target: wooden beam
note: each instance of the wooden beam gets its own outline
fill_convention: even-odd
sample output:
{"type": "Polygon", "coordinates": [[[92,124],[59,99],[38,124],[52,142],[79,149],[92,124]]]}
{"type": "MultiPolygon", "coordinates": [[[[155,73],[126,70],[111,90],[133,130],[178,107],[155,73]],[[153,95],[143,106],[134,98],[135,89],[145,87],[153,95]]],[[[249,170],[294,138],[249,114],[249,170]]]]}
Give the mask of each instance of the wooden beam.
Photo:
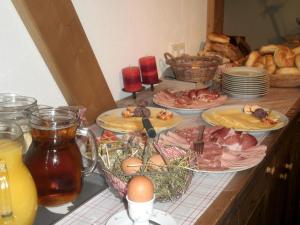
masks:
{"type": "Polygon", "coordinates": [[[12,0],[13,3],[41,54],[48,66],[58,86],[62,92],[66,100],[69,105],[82,105],[88,108],[86,116],[90,124],[94,122],[96,117],[102,112],[115,107],[116,106],[108,86],[105,80],[100,67],[94,54],[72,3],[70,0],[12,0]]]}
{"type": "Polygon", "coordinates": [[[222,33],[223,31],[224,12],[224,0],[207,0],[207,33],[215,32],[222,33]]]}

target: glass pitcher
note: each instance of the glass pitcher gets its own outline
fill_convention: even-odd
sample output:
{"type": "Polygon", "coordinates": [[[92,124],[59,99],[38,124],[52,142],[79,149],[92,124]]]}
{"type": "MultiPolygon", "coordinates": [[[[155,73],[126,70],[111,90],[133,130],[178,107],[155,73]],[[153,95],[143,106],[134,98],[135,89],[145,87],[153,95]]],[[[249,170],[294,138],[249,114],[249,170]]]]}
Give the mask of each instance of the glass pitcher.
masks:
{"type": "Polygon", "coordinates": [[[10,121],[16,123],[21,127],[25,141],[27,147],[23,149],[25,153],[31,142],[30,128],[29,124],[28,115],[28,110],[33,107],[37,106],[37,101],[35,98],[31,97],[23,96],[13,93],[0,93],[0,120],[10,121]]]}
{"type": "Polygon", "coordinates": [[[22,160],[22,151],[25,145],[22,130],[17,124],[9,122],[0,121],[0,224],[10,224],[15,225],[20,224],[25,225],[29,225],[33,224],[35,218],[37,207],[37,194],[35,185],[31,175],[22,160]]]}
{"type": "Polygon", "coordinates": [[[79,123],[77,114],[71,110],[54,108],[40,109],[32,112],[30,118],[32,142],[25,156],[24,160],[32,175],[36,185],[38,193],[38,201],[40,205],[49,206],[57,206],[75,200],[81,192],[82,184],[82,176],[91,173],[96,166],[98,154],[96,140],[93,134],[88,128],[78,127],[79,123]],[[84,168],[83,165],[82,155],[80,151],[83,147],[90,150],[92,162],[89,167],[84,168]],[[84,136],[89,138],[89,145],[79,147],[76,143],[75,136],[84,136]]]}

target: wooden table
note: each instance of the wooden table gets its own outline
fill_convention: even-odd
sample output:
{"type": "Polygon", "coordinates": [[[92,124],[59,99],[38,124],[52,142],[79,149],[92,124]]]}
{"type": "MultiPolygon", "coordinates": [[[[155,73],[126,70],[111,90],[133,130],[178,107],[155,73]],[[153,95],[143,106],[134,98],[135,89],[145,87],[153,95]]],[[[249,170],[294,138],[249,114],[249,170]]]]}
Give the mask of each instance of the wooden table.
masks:
{"type": "MultiPolygon", "coordinates": [[[[261,98],[248,100],[234,99],[229,99],[225,104],[257,104],[280,112],[287,115],[290,120],[289,125],[280,130],[270,133],[263,143],[268,146],[267,156],[259,165],[252,169],[237,173],[230,183],[207,210],[198,220],[196,224],[201,225],[230,224],[234,225],[267,224],[299,224],[300,176],[300,128],[299,124],[300,98],[300,88],[271,88],[269,93],[265,96],[261,98]]],[[[138,94],[137,99],[127,98],[118,102],[117,105],[120,107],[131,105],[143,99],[147,100],[151,103],[153,93],[166,88],[175,87],[173,82],[164,81],[156,87],[154,92],[147,90],[138,94]]],[[[186,87],[180,85],[181,90],[186,87]]]]}

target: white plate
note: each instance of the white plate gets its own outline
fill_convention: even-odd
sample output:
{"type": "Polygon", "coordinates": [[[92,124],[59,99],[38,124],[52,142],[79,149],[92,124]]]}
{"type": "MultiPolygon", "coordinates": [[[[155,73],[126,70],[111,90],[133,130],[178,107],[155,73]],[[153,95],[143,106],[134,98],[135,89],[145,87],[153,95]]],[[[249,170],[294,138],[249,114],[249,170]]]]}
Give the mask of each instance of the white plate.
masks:
{"type": "Polygon", "coordinates": [[[267,78],[251,79],[247,78],[247,79],[242,78],[236,79],[234,77],[234,79],[230,77],[224,77],[223,76],[222,81],[229,82],[236,82],[247,83],[245,82],[254,83],[262,83],[267,82],[270,80],[267,78]]]}
{"type": "MultiPolygon", "coordinates": [[[[105,112],[99,115],[96,120],[96,124],[101,127],[107,130],[109,130],[113,132],[122,133],[126,133],[134,131],[139,131],[139,129],[135,127],[134,126],[130,128],[115,125],[110,127],[109,123],[105,123],[105,119],[103,122],[102,118],[109,115],[113,115],[119,118],[122,118],[122,112],[126,110],[126,108],[117,108],[105,112]]],[[[172,121],[166,120],[168,121],[161,121],[161,125],[163,126],[156,127],[153,123],[154,128],[156,132],[160,132],[164,130],[172,128],[178,125],[182,120],[182,116],[174,112],[173,111],[173,116],[172,121]],[[165,126],[162,125],[166,124],[165,125],[165,126]]],[[[162,110],[161,108],[153,107],[147,107],[151,112],[150,122],[153,119],[157,119],[152,117],[154,112],[155,113],[162,110]]],[[[141,131],[143,129],[142,122],[141,120],[139,126],[141,131]]],[[[124,118],[124,119],[121,123],[127,123],[126,118],[124,118]]],[[[134,125],[137,122],[133,122],[134,125]]]]}
{"type": "Polygon", "coordinates": [[[266,70],[258,68],[252,67],[246,67],[243,66],[239,67],[233,67],[225,69],[223,73],[230,76],[230,75],[236,77],[244,77],[242,78],[249,77],[258,77],[262,76],[267,75],[267,74],[266,70]]]}
{"type": "Polygon", "coordinates": [[[263,157],[260,161],[254,164],[251,164],[243,167],[239,167],[231,168],[223,170],[211,170],[197,169],[193,170],[194,172],[209,173],[221,174],[224,173],[230,173],[242,171],[249,169],[256,166],[257,165],[265,158],[263,157]]]}
{"type": "Polygon", "coordinates": [[[234,91],[246,91],[244,92],[250,91],[254,91],[252,92],[259,91],[264,91],[270,89],[267,87],[254,88],[252,87],[236,87],[228,86],[224,85],[223,88],[224,89],[226,89],[234,91]]]}
{"type": "Polygon", "coordinates": [[[226,93],[229,97],[241,99],[252,99],[259,98],[267,94],[268,94],[268,92],[263,94],[256,94],[252,95],[246,94],[248,95],[242,94],[236,94],[225,91],[223,92],[226,93]]]}
{"type": "Polygon", "coordinates": [[[174,112],[182,114],[193,114],[201,112],[207,109],[205,108],[191,109],[185,108],[181,108],[170,106],[156,102],[153,98],[153,103],[154,103],[159,106],[166,108],[174,112]]]}
{"type": "Polygon", "coordinates": [[[268,92],[268,89],[262,90],[251,90],[249,89],[239,90],[227,88],[223,87],[225,88],[222,88],[223,91],[232,93],[233,94],[248,95],[255,95],[264,94],[268,92]]]}
{"type": "MultiPolygon", "coordinates": [[[[200,108],[201,107],[197,108],[183,108],[172,106],[166,105],[168,104],[164,104],[157,102],[153,97],[153,103],[154,103],[159,106],[172,110],[174,112],[182,114],[195,114],[203,111],[209,108],[210,107],[208,107],[204,105],[204,106],[200,108]]],[[[219,104],[220,105],[224,104],[224,103],[226,100],[224,102],[219,104]]]]}
{"type": "MultiPolygon", "coordinates": [[[[277,111],[272,110],[272,114],[273,114],[278,118],[280,123],[273,127],[269,128],[248,129],[243,129],[231,127],[237,131],[257,132],[263,132],[277,130],[287,125],[289,120],[286,116],[281,113],[277,111]]],[[[211,125],[215,125],[224,126],[223,121],[219,121],[211,120],[206,116],[212,113],[219,111],[223,111],[227,109],[238,109],[242,111],[244,106],[245,105],[228,105],[226,106],[221,106],[217,107],[204,111],[201,115],[202,119],[206,122],[211,125]]],[[[268,111],[270,110],[266,109],[264,110],[268,111]]]]}
{"type": "Polygon", "coordinates": [[[239,88],[239,86],[246,87],[244,86],[249,87],[247,86],[254,87],[261,87],[268,86],[269,84],[269,82],[256,83],[242,82],[225,82],[223,81],[222,85],[234,86],[238,86],[239,88]]]}
{"type": "Polygon", "coordinates": [[[263,80],[268,79],[268,76],[266,75],[257,76],[253,77],[249,76],[251,77],[235,76],[230,75],[226,74],[223,74],[223,78],[227,78],[233,80],[254,80],[252,81],[259,80],[263,80]]]}
{"type": "MultiPolygon", "coordinates": [[[[177,224],[174,218],[169,214],[163,211],[155,209],[153,209],[152,217],[149,219],[159,224],[164,225],[177,225],[177,224]]],[[[106,224],[107,225],[133,225],[133,221],[129,218],[128,212],[126,209],[115,214],[110,218],[106,224]]]]}

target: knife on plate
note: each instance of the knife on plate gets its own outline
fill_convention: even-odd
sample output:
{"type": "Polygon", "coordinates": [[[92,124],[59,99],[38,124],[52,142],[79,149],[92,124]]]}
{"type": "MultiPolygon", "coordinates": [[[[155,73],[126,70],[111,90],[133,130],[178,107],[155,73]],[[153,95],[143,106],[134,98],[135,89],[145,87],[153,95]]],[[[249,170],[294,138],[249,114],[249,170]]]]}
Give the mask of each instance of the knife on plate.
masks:
{"type": "Polygon", "coordinates": [[[142,121],[144,128],[146,131],[148,138],[155,138],[156,136],[156,132],[151,123],[149,119],[145,117],[144,118],[143,116],[142,121]]]}

